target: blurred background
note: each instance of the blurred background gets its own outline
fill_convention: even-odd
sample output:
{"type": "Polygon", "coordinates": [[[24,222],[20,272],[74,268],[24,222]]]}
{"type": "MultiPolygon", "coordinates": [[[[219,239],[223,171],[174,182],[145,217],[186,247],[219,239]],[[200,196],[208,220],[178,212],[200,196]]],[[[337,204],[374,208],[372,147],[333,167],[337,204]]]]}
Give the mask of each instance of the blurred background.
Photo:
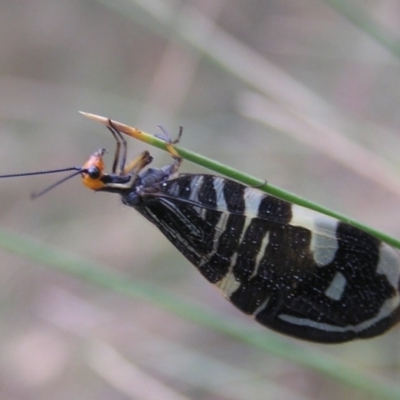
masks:
{"type": "MultiPolygon", "coordinates": [[[[78,110],[100,114],[155,134],[160,124],[174,134],[183,126],[182,146],[227,164],[355,218],[400,238],[399,184],[400,122],[400,49],[400,4],[397,0],[363,1],[306,0],[302,1],[176,0],[87,0],[58,2],[46,0],[0,1],[0,174],[82,165],[93,151],[105,146],[110,152],[107,159],[110,166],[115,145],[107,130],[78,114],[78,110]]],[[[143,301],[119,293],[78,276],[6,250],[3,238],[0,245],[0,399],[207,399],[373,399],[377,396],[298,362],[256,348],[143,301]]],[[[383,382],[390,389],[399,381],[400,351],[400,327],[376,339],[335,346],[310,344],[269,332],[238,312],[171,246],[158,230],[131,209],[122,206],[117,195],[88,192],[77,177],[33,202],[29,195],[61,177],[47,176],[0,180],[0,223],[2,234],[26,238],[44,247],[97,263],[137,284],[148,283],[149,296],[163,291],[182,302],[192,302],[265,337],[316,358],[339,361],[369,381],[383,382]]],[[[154,166],[162,166],[171,161],[166,153],[153,148],[154,166]]],[[[131,157],[147,147],[132,139],[129,143],[131,157]]],[[[184,161],[182,172],[204,172],[201,168],[184,161]]]]}

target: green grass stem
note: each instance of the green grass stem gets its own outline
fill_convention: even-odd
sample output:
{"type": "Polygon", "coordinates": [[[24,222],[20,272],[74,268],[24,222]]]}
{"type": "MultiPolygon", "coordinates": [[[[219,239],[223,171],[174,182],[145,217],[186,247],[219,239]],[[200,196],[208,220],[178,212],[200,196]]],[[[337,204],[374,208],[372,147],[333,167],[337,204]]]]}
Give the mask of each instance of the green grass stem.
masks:
{"type": "MultiPolygon", "coordinates": [[[[298,205],[321,213],[327,215],[354,226],[370,234],[396,248],[400,249],[400,240],[378,230],[330,209],[268,183],[263,179],[257,178],[207,157],[179,146],[174,146],[182,158],[224,176],[242,183],[251,187],[256,187],[265,192],[279,198],[298,205]]],[[[137,129],[113,120],[112,124],[122,132],[128,135],[160,149],[167,151],[165,140],[160,139],[152,135],[137,129]]],[[[107,118],[84,112],[80,112],[85,116],[97,122],[99,122],[107,126],[110,120],[107,118]]]]}

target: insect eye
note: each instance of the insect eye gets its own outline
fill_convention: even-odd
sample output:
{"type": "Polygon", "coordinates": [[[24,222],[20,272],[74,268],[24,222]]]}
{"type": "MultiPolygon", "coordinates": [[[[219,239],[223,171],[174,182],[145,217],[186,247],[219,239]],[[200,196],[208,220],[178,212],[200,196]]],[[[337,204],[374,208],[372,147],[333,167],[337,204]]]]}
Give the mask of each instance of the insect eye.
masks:
{"type": "Polygon", "coordinates": [[[98,179],[99,178],[101,173],[99,168],[97,167],[90,167],[89,169],[88,167],[87,173],[89,177],[90,178],[94,180],[98,179]]]}

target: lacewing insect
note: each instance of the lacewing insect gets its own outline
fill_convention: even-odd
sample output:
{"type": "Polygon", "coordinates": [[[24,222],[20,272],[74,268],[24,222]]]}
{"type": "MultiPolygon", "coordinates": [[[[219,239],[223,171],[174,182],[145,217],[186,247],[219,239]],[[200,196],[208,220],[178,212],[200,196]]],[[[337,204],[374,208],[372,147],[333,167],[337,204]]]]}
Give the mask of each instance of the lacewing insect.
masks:
{"type": "Polygon", "coordinates": [[[116,141],[116,148],[111,173],[106,173],[103,158],[105,150],[101,149],[92,154],[83,167],[0,176],[5,177],[23,176],[74,170],[73,174],[37,193],[32,197],[38,197],[68,179],[80,174],[84,185],[93,190],[120,194],[123,204],[135,209],[156,226],[179,251],[190,261],[209,282],[215,285],[231,303],[263,325],[284,334],[310,341],[325,343],[338,343],[360,338],[369,338],[382,334],[400,320],[400,252],[366,232],[333,218],[274,197],[261,191],[218,176],[202,174],[178,174],[182,159],[174,148],[174,144],[164,132],[167,147],[173,159],[171,164],[159,169],[145,168],[153,160],[148,151],[144,151],[127,164],[127,142],[118,128],[121,124],[103,118],[87,115],[106,124],[116,141]]]}

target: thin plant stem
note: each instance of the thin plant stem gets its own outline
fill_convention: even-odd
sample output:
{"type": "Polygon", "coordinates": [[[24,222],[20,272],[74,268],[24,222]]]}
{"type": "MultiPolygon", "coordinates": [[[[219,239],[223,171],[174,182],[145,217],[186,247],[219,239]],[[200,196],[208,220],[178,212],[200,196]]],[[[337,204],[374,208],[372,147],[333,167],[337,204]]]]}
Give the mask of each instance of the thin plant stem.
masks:
{"type": "MultiPolygon", "coordinates": [[[[335,211],[299,196],[266,182],[262,179],[257,178],[219,162],[178,146],[174,146],[182,158],[208,169],[249,186],[258,188],[267,193],[287,201],[332,217],[349,224],[369,233],[392,246],[400,249],[400,240],[335,211]]],[[[167,151],[166,145],[165,141],[138,129],[113,120],[112,125],[125,134],[153,146],[167,151]]],[[[110,127],[110,119],[100,116],[84,112],[81,112],[84,116],[110,127]]]]}

